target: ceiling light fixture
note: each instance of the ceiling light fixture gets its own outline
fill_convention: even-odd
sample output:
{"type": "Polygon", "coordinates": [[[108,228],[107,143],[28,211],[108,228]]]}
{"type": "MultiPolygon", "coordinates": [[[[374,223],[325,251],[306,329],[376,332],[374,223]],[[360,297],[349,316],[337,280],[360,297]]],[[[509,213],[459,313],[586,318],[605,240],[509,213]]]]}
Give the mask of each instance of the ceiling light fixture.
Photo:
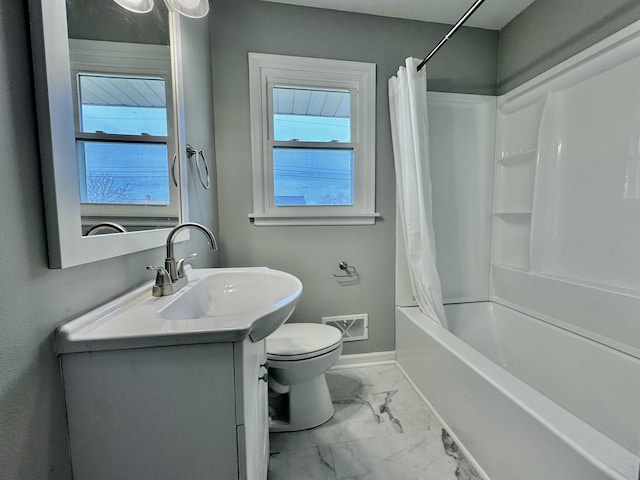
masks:
{"type": "Polygon", "coordinates": [[[153,0],[114,0],[116,3],[125,9],[137,13],[146,13],[150,12],[153,8],[154,4],[153,0]]]}
{"type": "Polygon", "coordinates": [[[166,4],[170,11],[174,11],[179,13],[182,15],[193,18],[201,18],[206,16],[209,11],[209,4],[208,0],[164,0],[165,5],[166,4]]]}
{"type": "MultiPolygon", "coordinates": [[[[191,18],[201,18],[206,16],[210,9],[208,0],[163,0],[169,10],[191,18]]],[[[113,0],[119,5],[125,9],[137,13],[149,13],[154,7],[154,0],[113,0]]]]}

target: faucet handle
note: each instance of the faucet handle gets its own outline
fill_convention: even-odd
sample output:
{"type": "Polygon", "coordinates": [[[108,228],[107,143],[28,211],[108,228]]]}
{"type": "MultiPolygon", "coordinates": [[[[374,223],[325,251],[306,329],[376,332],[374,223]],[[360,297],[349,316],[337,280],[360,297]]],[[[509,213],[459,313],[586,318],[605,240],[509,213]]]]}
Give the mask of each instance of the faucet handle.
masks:
{"type": "Polygon", "coordinates": [[[176,269],[178,277],[179,278],[183,278],[185,275],[184,269],[185,263],[189,261],[197,256],[197,252],[192,254],[184,258],[178,260],[176,264],[176,269]]]}
{"type": "Polygon", "coordinates": [[[164,267],[146,266],[147,270],[156,272],[156,286],[162,286],[169,285],[172,283],[168,272],[164,267]]]}

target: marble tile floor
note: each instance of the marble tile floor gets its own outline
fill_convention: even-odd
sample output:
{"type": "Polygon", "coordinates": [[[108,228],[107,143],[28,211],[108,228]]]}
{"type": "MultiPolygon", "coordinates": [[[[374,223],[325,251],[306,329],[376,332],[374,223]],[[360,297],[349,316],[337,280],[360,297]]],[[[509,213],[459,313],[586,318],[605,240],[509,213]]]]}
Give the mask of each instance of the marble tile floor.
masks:
{"type": "Polygon", "coordinates": [[[270,435],[271,451],[268,480],[343,480],[352,479],[375,480],[479,480],[480,478],[458,450],[455,444],[398,368],[393,364],[332,370],[326,374],[336,413],[329,422],[313,429],[298,432],[276,433],[270,435]]]}

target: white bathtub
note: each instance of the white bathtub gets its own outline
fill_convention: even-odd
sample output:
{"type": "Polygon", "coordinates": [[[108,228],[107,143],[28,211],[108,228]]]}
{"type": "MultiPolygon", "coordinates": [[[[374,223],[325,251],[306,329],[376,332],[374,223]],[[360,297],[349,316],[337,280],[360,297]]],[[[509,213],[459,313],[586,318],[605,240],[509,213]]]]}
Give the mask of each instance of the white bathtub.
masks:
{"type": "Polygon", "coordinates": [[[639,480],[640,422],[640,360],[492,302],[446,305],[450,332],[446,331],[425,317],[417,307],[398,307],[396,314],[396,347],[398,364],[426,398],[435,412],[491,480],[579,480],[612,479],[639,480]]]}

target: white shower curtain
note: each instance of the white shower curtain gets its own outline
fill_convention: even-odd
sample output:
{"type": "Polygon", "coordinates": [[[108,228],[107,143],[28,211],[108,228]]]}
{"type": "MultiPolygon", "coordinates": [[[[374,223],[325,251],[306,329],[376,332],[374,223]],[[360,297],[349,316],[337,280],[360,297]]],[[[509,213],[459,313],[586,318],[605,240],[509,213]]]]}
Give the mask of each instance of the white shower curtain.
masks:
{"type": "Polygon", "coordinates": [[[446,328],[447,324],[442,301],[441,285],[435,262],[436,253],[433,226],[427,108],[426,68],[416,72],[420,59],[406,58],[406,67],[400,67],[396,76],[389,79],[389,99],[396,180],[396,184],[400,229],[403,233],[405,244],[413,294],[421,310],[429,317],[446,328]]]}

